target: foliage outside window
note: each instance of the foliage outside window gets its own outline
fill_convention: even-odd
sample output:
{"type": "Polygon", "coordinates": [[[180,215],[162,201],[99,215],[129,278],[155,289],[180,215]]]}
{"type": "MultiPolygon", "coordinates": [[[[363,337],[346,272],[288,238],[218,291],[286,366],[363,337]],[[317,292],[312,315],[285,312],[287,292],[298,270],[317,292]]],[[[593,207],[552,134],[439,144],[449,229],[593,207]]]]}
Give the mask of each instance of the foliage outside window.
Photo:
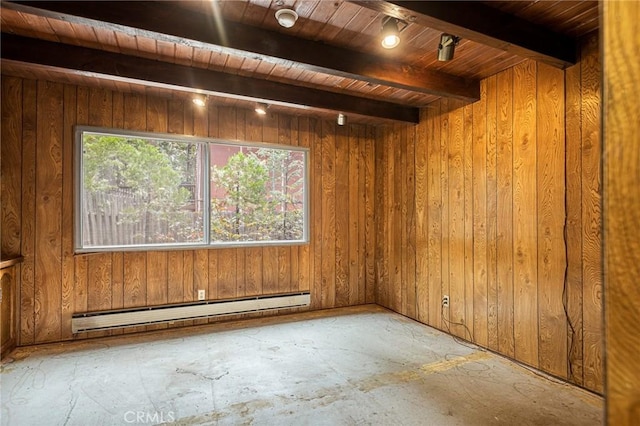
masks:
{"type": "Polygon", "coordinates": [[[307,151],[302,148],[243,143],[79,127],[77,131],[77,148],[78,158],[76,194],[76,252],[162,248],[284,244],[303,243],[307,241],[306,204],[307,178],[306,163],[307,151]]]}

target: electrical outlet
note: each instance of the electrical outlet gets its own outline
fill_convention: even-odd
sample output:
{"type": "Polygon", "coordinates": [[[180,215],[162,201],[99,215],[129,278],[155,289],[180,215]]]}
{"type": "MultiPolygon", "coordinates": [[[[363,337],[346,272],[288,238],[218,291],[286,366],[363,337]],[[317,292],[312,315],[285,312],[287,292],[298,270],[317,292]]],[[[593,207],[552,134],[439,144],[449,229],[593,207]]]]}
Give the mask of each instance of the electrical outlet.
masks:
{"type": "Polygon", "coordinates": [[[442,306],[445,307],[449,307],[449,297],[448,295],[444,295],[442,299],[442,306]]]}
{"type": "Polygon", "coordinates": [[[205,300],[206,294],[204,289],[200,289],[199,291],[198,289],[198,300],[200,301],[205,300]]]}

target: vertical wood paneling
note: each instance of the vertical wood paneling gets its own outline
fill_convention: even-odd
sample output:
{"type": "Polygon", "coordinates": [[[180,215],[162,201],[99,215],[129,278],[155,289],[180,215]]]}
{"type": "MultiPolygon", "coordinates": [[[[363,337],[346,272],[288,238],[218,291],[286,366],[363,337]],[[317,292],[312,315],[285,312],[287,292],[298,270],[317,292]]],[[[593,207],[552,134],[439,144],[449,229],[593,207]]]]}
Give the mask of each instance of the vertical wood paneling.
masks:
{"type": "Polygon", "coordinates": [[[139,252],[124,253],[124,292],[125,296],[124,303],[124,308],[144,306],[147,304],[146,297],[146,284],[147,280],[146,273],[146,257],[145,253],[139,252]]]}
{"type": "MultiPolygon", "coordinates": [[[[112,287],[112,293],[111,300],[113,309],[120,309],[124,307],[124,257],[123,253],[114,253],[112,257],[111,267],[112,267],[111,275],[112,287]]],[[[123,330],[112,330],[111,335],[123,334],[123,330]]],[[[66,328],[70,333],[70,322],[66,328]]],[[[65,327],[63,327],[63,332],[65,331],[65,327]]]]}
{"type": "Polygon", "coordinates": [[[497,301],[498,351],[510,357],[515,357],[514,314],[513,256],[513,112],[513,69],[509,69],[497,75],[497,103],[499,107],[498,117],[497,150],[497,237],[496,241],[497,269],[497,301]]]}
{"type": "Polygon", "coordinates": [[[474,309],[475,309],[474,296],[474,277],[473,224],[473,127],[473,109],[472,105],[468,104],[463,106],[463,115],[464,119],[463,126],[463,165],[464,187],[464,275],[465,311],[465,324],[469,334],[469,339],[473,340],[475,332],[474,309]]]}
{"type": "Polygon", "coordinates": [[[361,166],[365,171],[365,195],[364,199],[365,205],[365,268],[366,282],[365,289],[366,293],[365,300],[366,303],[375,303],[375,297],[376,276],[375,267],[375,247],[377,247],[377,238],[375,230],[375,206],[374,208],[376,189],[376,156],[375,129],[371,127],[367,127],[365,131],[364,152],[364,157],[361,166]]]}
{"type": "Polygon", "coordinates": [[[428,284],[429,302],[428,323],[438,328],[442,328],[441,320],[442,314],[441,302],[442,298],[442,252],[443,248],[442,235],[442,213],[443,209],[442,196],[441,173],[442,167],[440,142],[441,138],[440,116],[441,112],[441,101],[436,101],[427,111],[427,204],[427,230],[428,284]]]}
{"type": "Polygon", "coordinates": [[[335,301],[336,265],[335,261],[336,239],[336,227],[335,223],[336,213],[336,203],[335,154],[336,150],[335,139],[336,131],[334,122],[323,120],[321,124],[321,131],[322,175],[321,216],[322,260],[321,291],[321,304],[325,307],[335,307],[335,301]]]}
{"type": "MultiPolygon", "coordinates": [[[[449,170],[449,144],[450,140],[449,135],[449,101],[446,99],[441,99],[441,114],[437,122],[440,126],[440,171],[441,211],[441,227],[442,237],[440,257],[441,261],[441,296],[438,301],[440,305],[443,296],[448,294],[451,298],[450,289],[450,269],[449,265],[450,241],[450,223],[449,170]]],[[[442,318],[447,321],[451,320],[449,308],[440,310],[442,318]]],[[[442,327],[446,327],[443,322],[442,327]]]]}
{"type": "Polygon", "coordinates": [[[583,362],[582,331],[583,327],[582,278],[582,194],[581,190],[582,168],[582,107],[581,84],[581,64],[579,63],[567,69],[565,74],[566,96],[565,103],[566,137],[566,216],[567,272],[566,293],[563,299],[566,306],[568,317],[568,379],[579,385],[583,385],[583,362]]]}
{"type": "MultiPolygon", "coordinates": [[[[167,252],[147,252],[146,260],[147,278],[146,284],[147,288],[147,299],[146,304],[152,306],[162,305],[168,303],[168,269],[167,252]]],[[[166,328],[165,324],[147,326],[150,329],[157,329],[166,328]]]]}
{"type": "Polygon", "coordinates": [[[405,195],[406,163],[406,131],[406,127],[397,125],[397,131],[392,132],[393,137],[397,137],[397,141],[388,149],[393,150],[394,168],[394,179],[390,188],[394,196],[393,208],[391,212],[392,227],[393,231],[392,235],[390,275],[390,291],[391,305],[397,311],[406,314],[405,307],[403,303],[403,296],[406,296],[406,284],[404,281],[405,266],[406,238],[405,222],[406,218],[403,214],[403,206],[406,202],[405,195]],[[398,151],[393,147],[399,147],[398,151]]]}
{"type": "Polygon", "coordinates": [[[87,280],[88,286],[87,309],[89,311],[107,310],[111,308],[111,288],[112,266],[110,254],[95,254],[87,257],[87,280]]]}
{"type": "Polygon", "coordinates": [[[376,261],[378,303],[560,377],[600,392],[602,384],[601,365],[602,324],[600,316],[601,262],[595,259],[601,247],[599,231],[600,213],[596,206],[600,201],[597,109],[599,104],[597,53],[592,45],[588,62],[583,60],[566,74],[560,70],[528,61],[481,81],[481,100],[469,106],[450,100],[437,100],[422,111],[419,126],[387,126],[378,131],[376,228],[377,248],[376,261]],[[408,296],[415,289],[409,278],[413,267],[417,280],[414,313],[408,296]],[[408,156],[407,134],[416,134],[414,158],[408,156]],[[445,309],[443,323],[441,301],[444,294],[450,295],[450,307],[445,309]],[[414,162],[415,180],[410,177],[408,162],[414,162]],[[415,243],[417,259],[412,259],[408,251],[415,243]],[[404,188],[415,187],[415,198],[404,188]],[[565,220],[565,203],[572,203],[565,220]],[[395,301],[399,292],[403,303],[395,301]],[[584,336],[589,329],[591,340],[584,336]]]}
{"type": "Polygon", "coordinates": [[[473,104],[473,133],[474,137],[473,156],[473,205],[474,213],[473,220],[474,280],[474,293],[473,298],[474,316],[473,320],[475,341],[484,346],[488,345],[487,308],[487,197],[486,171],[487,155],[487,142],[486,138],[487,128],[486,122],[487,108],[487,80],[482,80],[481,85],[481,100],[473,104]]]}
{"type": "Polygon", "coordinates": [[[345,126],[336,126],[335,153],[335,226],[335,306],[347,306],[349,302],[351,290],[349,280],[349,166],[349,141],[348,134],[349,127],[345,126]]]}
{"type": "Polygon", "coordinates": [[[420,113],[420,122],[424,124],[417,127],[415,145],[415,216],[416,282],[416,318],[422,322],[428,322],[429,306],[430,298],[428,285],[429,279],[428,234],[429,227],[428,218],[428,171],[427,167],[428,161],[427,157],[429,132],[432,124],[429,120],[427,109],[422,109],[420,113]]]}
{"type": "Polygon", "coordinates": [[[360,134],[358,126],[350,125],[348,141],[348,184],[345,190],[348,208],[347,234],[348,254],[348,274],[346,279],[349,287],[348,305],[356,305],[361,298],[360,294],[364,289],[364,276],[360,272],[359,266],[365,266],[359,261],[360,243],[360,222],[365,222],[360,218],[359,211],[360,213],[359,205],[363,205],[363,199],[360,199],[359,195],[362,189],[360,183],[359,156],[360,134]]]}
{"type": "Polygon", "coordinates": [[[565,195],[564,182],[564,154],[565,150],[564,129],[564,73],[560,70],[544,64],[538,64],[537,112],[538,160],[537,166],[538,222],[538,283],[539,311],[539,368],[565,378],[567,371],[567,322],[563,306],[564,278],[566,262],[565,255],[564,228],[565,218],[564,199],[565,195]]]}
{"type": "Polygon", "coordinates": [[[486,205],[487,221],[486,225],[487,251],[486,255],[487,263],[486,269],[487,277],[487,329],[488,347],[494,350],[498,347],[497,341],[498,337],[497,324],[497,296],[498,292],[497,283],[497,196],[497,92],[497,76],[487,78],[487,114],[486,119],[487,131],[486,144],[486,192],[487,196],[486,205]]]}
{"type": "MultiPolygon", "coordinates": [[[[15,78],[3,76],[1,83],[2,87],[1,93],[2,99],[15,105],[15,109],[1,108],[2,124],[0,131],[0,146],[1,190],[0,239],[2,258],[9,258],[21,256],[21,231],[22,219],[21,215],[22,197],[21,189],[22,153],[22,80],[15,78]]],[[[16,332],[19,328],[19,313],[16,295],[19,294],[21,281],[21,267],[17,265],[3,271],[2,284],[2,325],[0,343],[1,347],[0,356],[4,357],[15,347],[19,338],[16,332]]]]}
{"type": "Polygon", "coordinates": [[[602,201],[602,178],[601,174],[602,152],[600,125],[601,115],[600,72],[600,61],[598,53],[598,39],[593,37],[584,44],[581,63],[582,111],[582,189],[582,209],[583,249],[582,256],[583,268],[582,272],[583,286],[583,336],[584,386],[601,392],[603,388],[602,305],[602,277],[603,273],[602,256],[602,237],[601,233],[602,219],[601,205],[602,201]]]}
{"type": "MultiPolygon", "coordinates": [[[[147,253],[146,263],[147,273],[147,305],[160,305],[168,303],[168,272],[167,251],[151,251],[147,253]]],[[[167,129],[167,121],[168,113],[166,100],[151,97],[147,99],[146,118],[146,130],[151,132],[166,133],[167,129]]],[[[160,325],[148,326],[148,329],[157,329],[166,328],[166,325],[160,325]]]]}
{"type": "Polygon", "coordinates": [[[63,129],[63,85],[54,83],[41,81],[37,85],[37,110],[36,165],[35,218],[35,245],[36,249],[35,264],[35,342],[55,341],[61,339],[61,292],[62,282],[60,273],[52,274],[51,271],[60,271],[62,246],[61,233],[62,211],[62,151],[63,129]]]}
{"type": "Polygon", "coordinates": [[[377,169],[375,175],[376,183],[375,206],[375,213],[376,221],[375,225],[376,233],[376,252],[375,272],[376,276],[375,297],[375,302],[384,306],[389,306],[388,301],[388,263],[389,235],[388,228],[389,224],[388,213],[388,206],[390,203],[388,196],[388,175],[392,172],[390,171],[387,156],[387,146],[382,142],[386,140],[387,129],[376,129],[376,163],[377,169]],[[379,170],[383,170],[382,174],[379,170]]]}
{"type": "Polygon", "coordinates": [[[182,252],[178,251],[171,251],[167,253],[167,281],[168,289],[167,302],[172,304],[175,303],[180,303],[186,300],[183,294],[184,290],[184,256],[182,252]]]}
{"type": "MultiPolygon", "coordinates": [[[[21,191],[22,151],[22,80],[3,76],[1,83],[2,87],[1,92],[2,99],[15,105],[15,109],[1,108],[2,124],[0,131],[0,147],[1,189],[0,240],[2,258],[9,258],[21,256],[21,231],[22,219],[21,215],[22,197],[21,191]]],[[[21,280],[21,266],[14,266],[4,272],[6,276],[2,281],[3,302],[2,311],[2,325],[0,345],[2,345],[1,356],[6,355],[16,345],[19,338],[15,332],[19,327],[19,313],[15,295],[19,293],[21,280]]]]}
{"type": "Polygon", "coordinates": [[[416,275],[416,236],[415,203],[416,194],[415,183],[415,148],[416,136],[414,127],[407,127],[406,150],[406,207],[403,213],[406,218],[405,226],[406,230],[406,254],[404,263],[406,266],[405,281],[407,288],[405,303],[406,305],[405,311],[407,316],[416,317],[416,294],[417,290],[416,275]]]}
{"type": "MultiPolygon", "coordinates": [[[[637,30],[640,6],[637,2],[607,2],[601,6],[603,25],[603,64],[606,71],[604,90],[604,174],[605,195],[604,202],[604,224],[606,279],[606,339],[607,343],[606,420],[609,425],[631,426],[640,423],[640,395],[637,384],[640,380],[640,361],[636,350],[640,345],[640,327],[637,320],[640,315],[640,290],[637,279],[640,274],[637,254],[640,250],[640,223],[638,213],[640,206],[640,193],[638,183],[640,152],[638,144],[640,104],[637,94],[640,89],[640,68],[635,56],[640,46],[637,30]]],[[[593,378],[589,372],[587,379],[593,378]]]]}
{"type": "Polygon", "coordinates": [[[21,212],[22,193],[21,189],[22,153],[21,135],[22,131],[22,79],[2,76],[2,99],[9,103],[14,104],[16,108],[2,108],[1,140],[1,160],[0,164],[1,170],[2,193],[1,216],[2,226],[0,230],[1,255],[8,258],[21,255],[20,230],[22,221],[21,212]]]}
{"type": "Polygon", "coordinates": [[[527,61],[514,67],[514,123],[518,123],[513,129],[513,225],[514,247],[514,312],[515,358],[533,366],[538,366],[538,330],[537,265],[537,243],[536,144],[536,62],[527,61]]]}
{"type": "Polygon", "coordinates": [[[310,229],[311,235],[311,242],[313,249],[313,264],[314,266],[312,280],[314,290],[311,295],[311,304],[312,308],[318,308],[323,305],[322,290],[322,270],[323,266],[322,257],[322,200],[323,196],[322,189],[322,177],[323,167],[322,156],[321,121],[314,118],[310,122],[313,138],[311,145],[311,163],[310,167],[311,173],[311,195],[310,199],[311,217],[310,229]]]}
{"type": "Polygon", "coordinates": [[[454,334],[464,338],[471,339],[464,328],[466,324],[465,307],[467,303],[472,303],[472,297],[467,302],[465,295],[464,252],[465,248],[464,233],[464,192],[463,147],[463,109],[458,102],[450,101],[451,111],[449,115],[449,161],[448,165],[449,175],[448,206],[449,204],[448,224],[449,232],[448,236],[449,264],[449,289],[450,303],[449,312],[450,330],[454,334]]]}
{"type": "MultiPolygon", "coordinates": [[[[380,298],[386,306],[396,306],[393,283],[394,283],[396,271],[395,264],[395,238],[397,235],[397,225],[395,221],[395,177],[396,169],[394,151],[394,144],[384,144],[382,148],[382,164],[386,165],[387,173],[383,177],[382,196],[389,201],[380,205],[385,215],[377,220],[382,221],[386,235],[380,239],[380,244],[384,247],[385,257],[383,267],[383,279],[384,285],[378,290],[380,298]]],[[[394,133],[387,128],[385,140],[389,140],[394,133]]]]}
{"type": "Polygon", "coordinates": [[[409,184],[407,176],[407,126],[402,126],[398,133],[400,136],[400,147],[399,154],[396,158],[397,172],[396,186],[395,190],[396,198],[396,206],[394,222],[398,224],[399,228],[396,235],[400,237],[396,242],[396,258],[394,262],[398,271],[396,278],[398,281],[393,288],[399,289],[395,292],[396,296],[396,301],[402,314],[407,316],[407,300],[410,289],[407,280],[407,271],[408,265],[407,250],[410,243],[407,234],[407,188],[409,184]]]}
{"type": "MultiPolygon", "coordinates": [[[[37,90],[35,81],[29,80],[24,80],[22,94],[22,190],[22,221],[21,238],[22,254],[24,258],[21,270],[22,274],[20,294],[20,328],[19,345],[35,344],[35,253],[36,249],[35,240],[35,216],[36,184],[35,174],[36,164],[37,90]]],[[[3,96],[3,102],[8,100],[3,96]]],[[[2,107],[3,112],[7,109],[2,107]]]]}
{"type": "Polygon", "coordinates": [[[393,168],[393,176],[389,183],[389,193],[393,201],[390,205],[389,217],[391,221],[390,255],[389,272],[389,284],[388,293],[390,300],[390,304],[393,309],[404,314],[404,307],[402,302],[403,292],[406,294],[406,287],[403,282],[404,260],[403,251],[406,250],[406,235],[403,235],[404,227],[404,219],[402,212],[404,198],[402,193],[405,186],[403,179],[406,175],[403,163],[403,154],[406,154],[406,129],[402,126],[396,125],[391,134],[394,144],[387,147],[389,154],[389,161],[393,168]]]}
{"type": "MultiPolygon", "coordinates": [[[[195,267],[194,260],[194,251],[190,250],[182,252],[183,262],[183,274],[182,278],[183,286],[183,299],[185,302],[189,302],[197,300],[196,294],[194,288],[194,271],[195,267]]],[[[192,325],[194,321],[187,321],[182,324],[187,325],[192,325]]]]}

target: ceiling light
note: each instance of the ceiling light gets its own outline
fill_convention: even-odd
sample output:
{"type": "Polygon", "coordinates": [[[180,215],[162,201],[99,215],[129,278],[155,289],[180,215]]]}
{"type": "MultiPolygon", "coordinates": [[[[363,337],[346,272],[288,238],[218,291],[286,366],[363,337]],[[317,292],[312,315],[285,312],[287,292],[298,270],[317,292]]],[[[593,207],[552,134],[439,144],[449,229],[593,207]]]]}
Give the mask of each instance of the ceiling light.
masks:
{"type": "Polygon", "coordinates": [[[340,126],[344,126],[346,123],[346,115],[339,113],[337,117],[337,124],[340,126]]]}
{"type": "Polygon", "coordinates": [[[438,61],[447,61],[452,60],[454,56],[455,46],[459,43],[460,38],[449,34],[443,33],[441,36],[440,42],[438,46],[438,50],[437,57],[438,61]]]}
{"type": "Polygon", "coordinates": [[[385,16],[382,21],[382,29],[381,34],[382,38],[381,43],[384,48],[389,49],[394,48],[399,45],[400,41],[399,33],[403,31],[407,27],[407,23],[401,20],[389,16],[385,16]],[[402,28],[398,27],[402,24],[402,28]]]}
{"type": "Polygon", "coordinates": [[[196,105],[200,107],[204,107],[206,104],[206,97],[203,95],[198,95],[193,97],[192,102],[196,105]]]}
{"type": "Polygon", "coordinates": [[[296,22],[298,18],[298,14],[294,10],[288,9],[281,9],[276,11],[275,15],[277,22],[278,20],[279,25],[285,28],[289,28],[293,27],[296,22]]]}
{"type": "Polygon", "coordinates": [[[265,103],[257,103],[255,108],[255,112],[260,115],[266,115],[269,105],[265,103]]]}

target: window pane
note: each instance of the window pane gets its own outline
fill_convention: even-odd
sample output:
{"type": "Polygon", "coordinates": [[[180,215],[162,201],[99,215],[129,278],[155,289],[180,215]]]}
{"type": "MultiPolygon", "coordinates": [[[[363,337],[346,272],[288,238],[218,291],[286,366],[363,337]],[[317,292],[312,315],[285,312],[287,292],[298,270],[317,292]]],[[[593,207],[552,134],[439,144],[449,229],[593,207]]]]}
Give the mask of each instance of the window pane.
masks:
{"type": "Polygon", "coordinates": [[[203,218],[203,195],[202,180],[204,144],[127,136],[122,136],[86,132],[82,133],[82,171],[81,206],[82,248],[108,246],[134,246],[154,244],[204,243],[203,218]]]}
{"type": "Polygon", "coordinates": [[[239,245],[295,244],[307,242],[307,150],[293,147],[218,141],[181,136],[108,130],[81,126],[77,128],[76,151],[78,158],[76,173],[75,245],[78,252],[97,251],[201,247],[239,245]]]}
{"type": "Polygon", "coordinates": [[[214,144],[210,146],[211,206],[211,242],[275,241],[304,241],[305,159],[304,151],[275,148],[261,148],[253,146],[247,146],[214,144]]]}

